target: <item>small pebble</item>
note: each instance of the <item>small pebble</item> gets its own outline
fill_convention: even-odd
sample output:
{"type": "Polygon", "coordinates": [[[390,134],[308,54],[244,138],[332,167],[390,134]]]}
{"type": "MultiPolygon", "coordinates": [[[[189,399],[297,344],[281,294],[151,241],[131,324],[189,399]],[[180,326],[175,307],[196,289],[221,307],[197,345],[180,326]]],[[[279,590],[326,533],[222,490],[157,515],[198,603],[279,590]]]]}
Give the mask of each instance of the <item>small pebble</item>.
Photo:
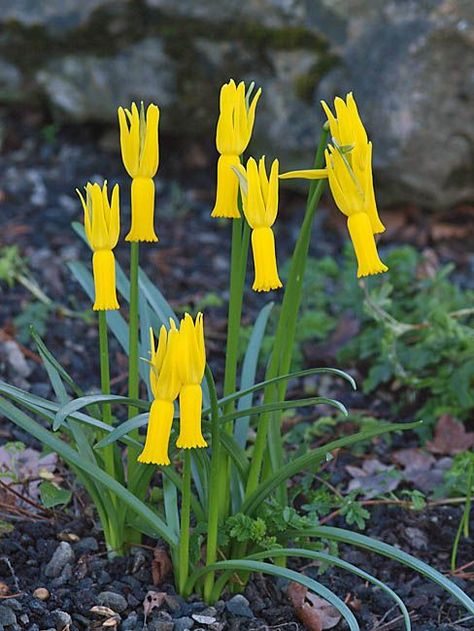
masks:
{"type": "Polygon", "coordinates": [[[108,607],[110,607],[114,612],[121,613],[128,608],[128,604],[125,598],[121,595],[114,592],[108,591],[104,591],[99,594],[97,599],[98,599],[99,604],[108,607]]]}
{"type": "Polygon", "coordinates": [[[33,591],[33,597],[34,597],[42,601],[46,601],[50,596],[50,594],[47,588],[41,587],[39,587],[33,591]]]}
{"type": "Polygon", "coordinates": [[[122,621],[121,627],[121,631],[134,631],[137,626],[138,620],[138,616],[136,612],[131,612],[123,622],[122,621]]]}
{"type": "Polygon", "coordinates": [[[90,536],[81,539],[74,545],[74,549],[76,554],[80,555],[86,552],[98,552],[99,548],[99,544],[95,538],[90,536]]]}
{"type": "Polygon", "coordinates": [[[236,594],[226,603],[226,607],[229,612],[237,616],[252,618],[255,616],[249,606],[249,601],[241,594],[236,594]]]}
{"type": "Polygon", "coordinates": [[[188,617],[181,617],[183,618],[179,618],[174,621],[174,627],[173,631],[187,631],[191,630],[194,624],[194,620],[188,617]]]}
{"type": "Polygon", "coordinates": [[[59,609],[57,609],[52,612],[56,624],[56,628],[62,630],[66,628],[69,628],[72,623],[72,619],[70,615],[66,612],[59,609]]]}
{"type": "Polygon", "coordinates": [[[69,542],[71,543],[75,543],[79,542],[80,538],[77,534],[70,532],[64,531],[58,534],[58,539],[61,541],[69,542]]]}
{"type": "Polygon", "coordinates": [[[198,614],[192,614],[192,619],[199,623],[200,624],[210,625],[216,622],[216,618],[211,616],[206,616],[198,614]]]}
{"type": "Polygon", "coordinates": [[[59,577],[63,569],[68,564],[73,562],[75,557],[72,547],[69,543],[62,541],[56,549],[52,557],[46,566],[45,571],[45,575],[51,578],[55,578],[59,577]]]}
{"type": "Polygon", "coordinates": [[[20,602],[15,598],[9,598],[4,601],[5,605],[11,609],[12,609],[17,612],[21,612],[25,609],[24,608],[20,602]]]}
{"type": "Polygon", "coordinates": [[[173,631],[174,627],[174,623],[172,620],[155,619],[147,623],[148,631],[173,631]]]}
{"type": "Polygon", "coordinates": [[[17,619],[15,614],[11,608],[4,606],[0,606],[0,625],[8,626],[9,625],[17,625],[17,619]]]}

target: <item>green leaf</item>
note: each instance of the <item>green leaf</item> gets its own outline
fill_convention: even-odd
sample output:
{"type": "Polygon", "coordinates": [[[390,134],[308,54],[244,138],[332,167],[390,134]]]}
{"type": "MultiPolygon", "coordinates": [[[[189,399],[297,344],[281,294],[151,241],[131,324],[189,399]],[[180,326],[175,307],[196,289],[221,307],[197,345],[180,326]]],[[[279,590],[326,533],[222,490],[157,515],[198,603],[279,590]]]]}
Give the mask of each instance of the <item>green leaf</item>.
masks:
{"type": "Polygon", "coordinates": [[[33,325],[31,325],[30,330],[31,335],[44,362],[53,368],[54,368],[61,378],[78,396],[82,396],[82,392],[73,379],[64,368],[56,359],[49,350],[33,325]]]}
{"type": "Polygon", "coordinates": [[[149,415],[148,413],[142,413],[125,421],[112,430],[109,434],[100,440],[94,447],[96,449],[101,449],[117,441],[122,439],[130,432],[144,426],[148,423],[149,415]]]}
{"type": "Polygon", "coordinates": [[[328,454],[332,451],[339,448],[348,446],[361,441],[370,439],[388,432],[397,431],[403,431],[419,427],[421,422],[408,423],[388,424],[366,430],[353,435],[340,438],[299,457],[285,465],[277,471],[273,473],[258,486],[254,492],[245,500],[240,510],[244,513],[250,515],[254,513],[265,499],[283,482],[300,472],[314,466],[325,459],[328,454]]]}
{"type": "Polygon", "coordinates": [[[390,558],[403,564],[413,569],[439,585],[449,593],[457,600],[472,614],[474,614],[474,601],[455,584],[429,565],[402,551],[395,547],[361,534],[338,528],[326,526],[319,526],[307,530],[306,535],[310,537],[318,537],[337,541],[363,548],[390,558]]]}
{"type": "Polygon", "coordinates": [[[254,572],[259,572],[275,576],[299,583],[303,585],[316,594],[327,601],[336,608],[348,623],[350,631],[360,631],[359,625],[352,612],[344,602],[330,590],[320,583],[298,572],[260,561],[246,560],[230,560],[226,561],[221,561],[200,569],[193,573],[188,582],[186,588],[186,592],[191,593],[196,581],[209,572],[213,572],[221,570],[232,570],[254,572]]]}
{"type": "MultiPolygon", "coordinates": [[[[128,332],[128,324],[120,313],[116,310],[112,310],[107,313],[107,322],[108,326],[114,335],[127,356],[128,356],[128,345],[129,341],[128,332]]],[[[91,300],[94,301],[94,287],[92,275],[85,265],[78,261],[69,261],[68,266],[74,276],[91,300]]],[[[148,367],[143,361],[139,365],[140,377],[146,382],[148,367]]]]}
{"type": "Polygon", "coordinates": [[[273,403],[261,404],[254,407],[235,411],[221,417],[220,418],[220,423],[225,423],[244,416],[249,416],[259,415],[270,412],[309,406],[313,406],[325,404],[336,408],[345,415],[348,414],[347,410],[343,404],[336,400],[323,397],[312,397],[304,399],[297,399],[289,401],[277,401],[273,403]]]}
{"type": "Polygon", "coordinates": [[[64,505],[68,504],[72,496],[72,492],[69,490],[61,488],[50,482],[46,481],[39,484],[39,489],[42,503],[47,508],[52,508],[59,505],[64,505]]]}
{"type": "Polygon", "coordinates": [[[348,571],[377,586],[390,596],[396,602],[402,613],[404,620],[406,631],[411,631],[411,624],[408,611],[403,601],[390,587],[380,580],[354,565],[337,557],[328,554],[323,552],[309,550],[302,548],[276,548],[278,549],[265,551],[253,554],[247,557],[247,559],[280,558],[294,557],[295,558],[308,558],[323,561],[326,565],[335,566],[348,571]]]}
{"type": "Polygon", "coordinates": [[[81,397],[69,402],[58,410],[53,425],[53,430],[56,431],[61,427],[66,418],[72,415],[79,410],[92,404],[107,403],[121,403],[144,409],[149,409],[150,405],[148,402],[136,399],[130,399],[129,397],[109,394],[106,395],[100,394],[88,395],[81,397]]]}
{"type": "MultiPolygon", "coordinates": [[[[258,360],[268,320],[274,304],[271,302],[263,307],[257,318],[249,340],[243,362],[241,375],[240,390],[244,391],[255,384],[255,377],[258,364],[258,360]]],[[[236,441],[241,448],[245,448],[247,439],[250,420],[250,416],[244,416],[235,424],[234,435],[236,441]]],[[[249,393],[241,397],[238,403],[238,409],[240,410],[251,407],[253,399],[251,391],[249,393]]]]}
{"type": "Polygon", "coordinates": [[[230,402],[238,399],[246,395],[263,389],[270,385],[272,385],[293,379],[320,374],[332,374],[341,377],[350,383],[355,391],[357,388],[355,381],[350,375],[341,370],[332,368],[312,368],[310,369],[300,370],[268,379],[258,383],[253,386],[219,399],[218,403],[220,407],[226,405],[230,402]]]}
{"type": "Polygon", "coordinates": [[[0,409],[4,415],[17,425],[56,452],[69,464],[82,471],[89,478],[102,485],[114,494],[146,523],[156,535],[161,537],[171,546],[177,545],[177,538],[167,525],[150,509],[127,489],[97,466],[84,458],[68,444],[58,438],[14,406],[8,401],[0,399],[0,409]]]}

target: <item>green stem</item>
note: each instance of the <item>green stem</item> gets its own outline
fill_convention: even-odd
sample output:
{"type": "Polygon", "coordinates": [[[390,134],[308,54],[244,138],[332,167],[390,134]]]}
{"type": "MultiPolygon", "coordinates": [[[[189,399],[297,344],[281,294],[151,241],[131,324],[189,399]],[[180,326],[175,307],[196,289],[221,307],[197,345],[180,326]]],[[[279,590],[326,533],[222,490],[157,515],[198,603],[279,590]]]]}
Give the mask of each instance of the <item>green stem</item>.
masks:
{"type": "MultiPolygon", "coordinates": [[[[110,394],[110,376],[107,320],[106,311],[101,310],[98,315],[99,329],[100,375],[101,373],[101,390],[104,395],[110,394]]],[[[115,478],[114,449],[114,445],[112,444],[103,448],[104,467],[107,473],[115,478]]],[[[107,403],[103,405],[102,421],[108,425],[112,425],[111,405],[107,403]]]]}
{"type": "MultiPolygon", "coordinates": [[[[138,278],[139,256],[139,242],[131,242],[130,253],[130,290],[129,313],[129,367],[128,390],[129,397],[137,400],[139,393],[138,352],[138,332],[139,328],[138,313],[138,278]]],[[[134,474],[137,464],[138,449],[136,447],[129,445],[128,450],[128,476],[129,486],[134,478],[134,474]]],[[[133,406],[129,406],[128,411],[128,417],[131,418],[138,414],[138,409],[133,406]]],[[[130,431],[130,436],[135,439],[138,439],[138,429],[130,431]]]]}
{"type": "MultiPolygon", "coordinates": [[[[223,394],[227,396],[235,392],[237,387],[237,371],[239,348],[239,341],[244,289],[250,236],[250,228],[244,217],[233,220],[232,229],[231,261],[227,335],[227,342],[225,364],[224,389],[223,394]]],[[[226,453],[222,451],[221,456],[222,460],[221,469],[222,481],[219,498],[220,513],[221,519],[227,513],[230,501],[229,489],[232,465],[226,453]]],[[[224,408],[225,412],[231,413],[235,408],[235,401],[230,401],[224,408]]],[[[233,436],[234,428],[234,423],[229,423],[224,430],[233,436]]],[[[242,214],[242,205],[239,197],[239,206],[242,214]]]]}
{"type": "Polygon", "coordinates": [[[457,563],[457,556],[460,539],[463,534],[465,538],[469,538],[469,521],[471,506],[471,498],[474,479],[474,463],[471,462],[468,471],[468,475],[466,501],[463,513],[456,534],[453,544],[451,555],[451,570],[455,571],[457,563]]]}
{"type": "MultiPolygon", "coordinates": [[[[243,298],[243,279],[245,279],[245,272],[247,259],[249,227],[245,220],[241,218],[232,220],[231,268],[230,273],[230,292],[228,310],[227,341],[225,367],[224,388],[223,392],[224,396],[235,392],[236,387],[239,338],[243,298]]],[[[228,403],[229,410],[233,408],[233,403],[228,403]]]]}
{"type": "MultiPolygon", "coordinates": [[[[208,530],[207,539],[206,562],[207,565],[213,564],[217,558],[217,549],[219,514],[219,502],[215,500],[219,497],[219,490],[222,484],[221,465],[221,458],[220,429],[218,405],[215,385],[212,373],[207,365],[205,375],[209,390],[211,403],[211,448],[212,446],[210,481],[208,508],[208,530]]],[[[204,598],[206,602],[210,602],[212,592],[214,584],[214,573],[212,572],[206,575],[204,586],[204,598]]]]}
{"type": "Polygon", "coordinates": [[[179,576],[179,593],[183,595],[188,578],[189,566],[189,552],[190,530],[191,491],[191,453],[189,449],[184,449],[183,478],[181,506],[181,525],[180,532],[179,555],[178,578],[179,576]]]}
{"type": "MultiPolygon", "coordinates": [[[[304,272],[311,234],[311,229],[315,210],[325,186],[325,180],[316,183],[312,182],[309,190],[305,216],[292,257],[289,275],[286,285],[272,354],[266,373],[266,379],[270,379],[286,372],[284,367],[290,365],[294,345],[297,317],[301,300],[301,291],[304,272]]],[[[270,418],[269,414],[263,414],[260,419],[246,489],[246,498],[255,491],[258,485],[268,441],[269,453],[273,470],[277,470],[283,463],[283,449],[280,423],[269,424],[270,418]]],[[[324,125],[314,162],[314,167],[318,168],[322,164],[328,133],[327,126],[324,125]]],[[[265,388],[264,403],[274,402],[280,397],[285,395],[286,385],[277,388],[273,385],[265,388]]],[[[286,503],[286,487],[283,483],[279,490],[279,497],[282,504],[286,503]]]]}

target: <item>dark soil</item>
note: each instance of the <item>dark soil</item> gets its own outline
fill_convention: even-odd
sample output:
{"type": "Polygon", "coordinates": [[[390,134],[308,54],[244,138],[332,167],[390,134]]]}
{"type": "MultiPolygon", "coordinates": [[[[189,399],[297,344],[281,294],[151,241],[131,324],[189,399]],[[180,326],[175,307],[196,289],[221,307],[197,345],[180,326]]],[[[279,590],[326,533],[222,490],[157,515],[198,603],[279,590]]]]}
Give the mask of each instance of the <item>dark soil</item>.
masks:
{"type": "MultiPolygon", "coordinates": [[[[196,599],[184,602],[175,593],[171,582],[153,586],[151,570],[152,550],[138,547],[125,558],[107,559],[101,534],[79,506],[65,512],[41,512],[32,507],[20,517],[0,503],[0,517],[14,524],[15,530],[0,537],[0,630],[28,629],[32,631],[105,628],[102,623],[114,616],[91,612],[92,606],[108,606],[120,616],[119,629],[144,629],[143,603],[149,590],[167,593],[171,598],[147,617],[149,631],[179,631],[192,623],[194,629],[279,629],[286,631],[302,628],[286,595],[286,584],[256,576],[244,593],[250,612],[238,597],[233,605],[221,600],[211,608],[196,599]],[[67,560],[60,569],[46,570],[59,545],[67,560]],[[32,595],[39,586],[47,589],[45,601],[32,595]]],[[[57,305],[43,323],[45,343],[86,392],[98,386],[97,332],[92,319],[85,317],[66,318],[61,306],[83,314],[91,307],[80,287],[71,278],[66,261],[87,260],[91,253],[70,228],[71,221],[82,221],[80,205],[73,190],[95,176],[122,184],[122,222],[128,226],[128,182],[119,159],[116,134],[94,128],[64,128],[51,135],[50,122],[39,112],[24,110],[14,115],[7,111],[0,113],[5,129],[0,164],[0,246],[17,244],[38,284],[57,305]]],[[[166,152],[162,151],[163,171],[157,179],[157,229],[161,242],[159,246],[141,248],[144,266],[174,307],[195,306],[211,292],[225,299],[229,267],[229,226],[209,220],[213,189],[208,173],[213,171],[214,156],[196,156],[194,165],[188,155],[185,172],[176,175],[166,170],[166,152]]],[[[375,506],[365,533],[397,546],[445,572],[463,508],[443,506],[416,512],[385,506],[375,506]]],[[[341,547],[343,557],[387,582],[403,598],[412,613],[414,631],[474,629],[474,620],[438,587],[388,559],[341,547]]],[[[0,342],[17,341],[30,372],[22,374],[0,354],[0,378],[47,397],[52,391],[34,348],[15,318],[33,302],[30,292],[16,282],[12,288],[2,284],[0,306],[0,342]]],[[[318,578],[349,603],[365,631],[389,631],[403,628],[398,618],[399,612],[381,591],[346,573],[330,570],[318,578]]],[[[225,305],[206,307],[208,356],[218,380],[221,375],[226,322],[225,305]]],[[[297,232],[303,199],[284,193],[278,231],[279,257],[284,261],[297,232]]],[[[392,238],[432,246],[430,230],[414,209],[396,210],[392,238]]],[[[335,254],[342,241],[339,221],[323,209],[318,216],[314,230],[326,236],[313,241],[314,254],[335,254]]],[[[117,346],[112,345],[115,393],[126,392],[126,359],[117,346]]],[[[468,260],[466,250],[440,243],[439,256],[456,260],[461,278],[468,260]]],[[[249,292],[243,321],[251,322],[268,297],[249,292]]],[[[34,446],[27,435],[2,419],[0,443],[17,439],[34,446]]],[[[452,580],[474,596],[472,566],[452,580]]],[[[458,566],[473,561],[472,537],[460,545],[458,566]]],[[[379,406],[358,393],[354,399],[357,407],[377,413],[379,406]]],[[[343,466],[334,471],[334,483],[345,487],[350,479],[343,466]]],[[[127,248],[120,248],[117,257],[126,268],[127,248]]],[[[306,574],[316,576],[316,568],[304,566],[306,574]]],[[[343,525],[336,516],[329,525],[343,525]]],[[[163,144],[173,150],[170,138],[163,144]]],[[[350,407],[347,395],[342,400],[350,407]]]]}
{"type": "MultiPolygon", "coordinates": [[[[195,597],[185,603],[175,592],[172,583],[152,584],[152,552],[146,547],[136,548],[129,556],[108,560],[100,534],[89,521],[80,520],[72,521],[67,515],[60,514],[47,521],[14,521],[15,531],[0,539],[0,588],[3,594],[0,604],[0,620],[15,617],[20,629],[63,629],[70,623],[70,631],[97,628],[114,614],[105,615],[92,607],[104,604],[117,614],[121,629],[144,629],[144,608],[150,591],[169,594],[168,600],[147,617],[148,630],[162,631],[185,628],[183,618],[192,618],[195,630],[200,626],[210,629],[303,629],[286,595],[286,582],[255,577],[242,594],[246,598],[226,596],[211,608],[195,597]],[[209,617],[205,625],[192,615],[209,617]],[[42,594],[37,588],[47,588],[42,594]]],[[[439,587],[400,565],[377,555],[344,547],[340,550],[343,558],[383,580],[402,597],[412,616],[414,631],[444,630],[461,631],[474,628],[474,619],[439,587]]],[[[372,513],[368,534],[396,546],[441,569],[448,569],[451,544],[458,524],[459,510],[446,507],[415,513],[378,506],[372,513]]],[[[363,631],[402,629],[398,610],[386,594],[347,573],[331,570],[318,577],[317,568],[308,565],[302,566],[306,574],[321,581],[345,599],[356,615],[363,631]]],[[[469,594],[474,595],[472,580],[454,577],[454,581],[469,594]]],[[[469,558],[470,547],[466,544],[461,548],[460,563],[469,558]]],[[[338,629],[346,628],[342,622],[338,629]]],[[[16,627],[6,626],[7,631],[16,627]]]]}

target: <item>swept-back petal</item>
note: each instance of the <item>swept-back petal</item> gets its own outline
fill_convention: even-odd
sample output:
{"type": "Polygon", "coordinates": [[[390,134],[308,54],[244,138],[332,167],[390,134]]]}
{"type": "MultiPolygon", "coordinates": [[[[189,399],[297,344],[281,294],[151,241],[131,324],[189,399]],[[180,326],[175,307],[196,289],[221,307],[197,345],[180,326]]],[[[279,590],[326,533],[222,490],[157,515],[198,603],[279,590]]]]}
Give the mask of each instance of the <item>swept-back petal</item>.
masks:
{"type": "Polygon", "coordinates": [[[323,179],[328,177],[327,169],[305,169],[301,170],[296,170],[288,172],[282,173],[279,176],[280,179],[294,179],[298,178],[305,179],[323,179]]]}

